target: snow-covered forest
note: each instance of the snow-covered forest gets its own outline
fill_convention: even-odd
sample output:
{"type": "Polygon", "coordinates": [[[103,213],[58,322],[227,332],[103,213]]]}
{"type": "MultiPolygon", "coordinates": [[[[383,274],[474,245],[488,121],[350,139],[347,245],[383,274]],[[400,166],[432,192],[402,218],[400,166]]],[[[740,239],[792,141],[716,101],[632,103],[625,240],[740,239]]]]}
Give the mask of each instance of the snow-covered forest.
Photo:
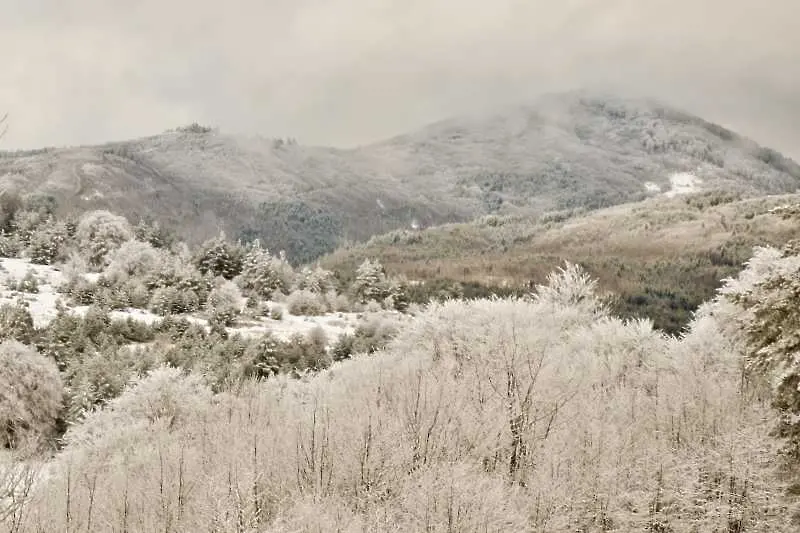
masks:
{"type": "Polygon", "coordinates": [[[595,282],[577,265],[567,264],[525,297],[409,303],[409,282],[388,276],[379,263],[365,260],[346,287],[323,268],[292,268],[279,253],[217,237],[192,250],[153,224],[135,223],[105,211],[88,212],[74,220],[57,220],[43,199],[3,197],[1,246],[4,281],[0,354],[0,522],[7,531],[247,532],[264,531],[654,531],[791,532],[800,527],[796,475],[800,456],[799,247],[759,248],[738,278],[727,280],[715,298],[702,306],[681,336],[667,336],[642,319],[624,321],[613,316],[595,282]]]}

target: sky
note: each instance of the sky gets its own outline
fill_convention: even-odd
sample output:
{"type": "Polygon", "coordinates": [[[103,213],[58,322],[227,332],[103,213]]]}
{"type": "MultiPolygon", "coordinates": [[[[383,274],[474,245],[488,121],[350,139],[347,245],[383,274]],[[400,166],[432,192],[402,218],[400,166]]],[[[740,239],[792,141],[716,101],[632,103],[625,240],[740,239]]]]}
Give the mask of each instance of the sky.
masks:
{"type": "Polygon", "coordinates": [[[193,122],[219,127],[224,132],[297,138],[300,143],[350,147],[404,133],[443,118],[533,100],[540,94],[562,90],[595,89],[658,99],[717,122],[800,160],[800,0],[433,0],[0,0],[0,113],[9,112],[9,129],[0,146],[7,149],[99,143],[153,134],[193,122]]]}

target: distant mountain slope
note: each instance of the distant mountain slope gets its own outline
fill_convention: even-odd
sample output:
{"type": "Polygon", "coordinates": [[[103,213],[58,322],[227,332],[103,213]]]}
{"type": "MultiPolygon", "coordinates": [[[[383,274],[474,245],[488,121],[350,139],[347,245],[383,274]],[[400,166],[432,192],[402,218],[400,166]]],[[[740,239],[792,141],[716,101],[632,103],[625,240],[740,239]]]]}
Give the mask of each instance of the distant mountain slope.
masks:
{"type": "Polygon", "coordinates": [[[0,184],[57,196],[65,210],[107,207],[133,218],[151,216],[175,227],[187,240],[200,240],[224,228],[230,236],[260,239],[272,249],[284,249],[297,261],[309,261],[348,240],[360,240],[395,229],[468,220],[487,213],[539,213],[555,209],[606,207],[666,192],[679,185],[703,189],[735,190],[750,195],[785,193],[800,189],[800,167],[791,160],[720,127],[656,103],[642,100],[625,100],[576,92],[545,97],[530,105],[504,109],[492,115],[456,118],[431,125],[416,132],[352,150],[311,147],[259,138],[245,138],[192,128],[131,141],[95,146],[0,154],[0,184]]]}
{"type": "Polygon", "coordinates": [[[567,261],[579,263],[598,279],[602,288],[616,294],[615,311],[625,316],[648,316],[661,328],[676,334],[686,324],[692,311],[702,302],[710,299],[723,278],[735,275],[750,257],[754,246],[768,245],[782,246],[790,240],[800,238],[800,227],[795,220],[789,220],[771,212],[775,207],[800,204],[800,194],[741,199],[732,194],[700,193],[676,198],[651,198],[642,202],[616,206],[580,215],[559,212],[538,216],[488,216],[472,222],[445,225],[421,231],[396,231],[338,251],[321,259],[321,264],[347,278],[365,258],[380,259],[389,274],[399,274],[434,285],[436,281],[448,281],[525,289],[530,282],[543,283],[547,274],[567,261]]]}

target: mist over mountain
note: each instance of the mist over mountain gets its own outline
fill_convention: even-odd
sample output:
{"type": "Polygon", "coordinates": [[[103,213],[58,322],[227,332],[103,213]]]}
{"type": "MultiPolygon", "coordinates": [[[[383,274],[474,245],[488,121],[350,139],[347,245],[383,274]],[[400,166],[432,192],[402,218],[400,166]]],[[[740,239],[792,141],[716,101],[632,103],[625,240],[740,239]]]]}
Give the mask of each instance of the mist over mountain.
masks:
{"type": "Polygon", "coordinates": [[[447,222],[466,221],[485,214],[535,214],[564,209],[596,209],[678,191],[681,187],[699,190],[726,190],[748,195],[792,193],[800,187],[800,167],[794,161],[737,133],[655,101],[576,91],[548,95],[526,104],[449,119],[391,139],[349,150],[300,145],[291,140],[230,135],[196,125],[144,138],[102,145],[1,153],[0,184],[22,191],[55,196],[64,212],[106,208],[132,218],[150,217],[176,230],[183,238],[196,242],[224,230],[229,237],[250,240],[258,237],[268,248],[284,250],[294,262],[308,262],[348,241],[356,241],[399,228],[426,227],[447,222]]]}

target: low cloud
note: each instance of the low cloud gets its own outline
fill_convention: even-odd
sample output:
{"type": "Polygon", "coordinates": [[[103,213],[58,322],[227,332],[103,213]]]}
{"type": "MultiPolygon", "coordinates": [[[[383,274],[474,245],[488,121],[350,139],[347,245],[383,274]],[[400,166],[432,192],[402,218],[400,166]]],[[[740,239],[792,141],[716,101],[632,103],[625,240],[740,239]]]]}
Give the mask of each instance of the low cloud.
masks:
{"type": "Polygon", "coordinates": [[[0,108],[11,114],[11,128],[3,142],[8,148],[93,143],[150,134],[193,121],[217,125],[225,131],[295,137],[306,143],[346,146],[378,140],[447,116],[532,99],[542,93],[583,87],[656,97],[722,124],[800,158],[800,63],[796,59],[800,43],[795,25],[800,9],[797,0],[774,0],[762,5],[743,0],[237,0],[223,2],[176,0],[125,2],[118,0],[7,0],[0,27],[4,64],[0,72],[0,108]]]}

